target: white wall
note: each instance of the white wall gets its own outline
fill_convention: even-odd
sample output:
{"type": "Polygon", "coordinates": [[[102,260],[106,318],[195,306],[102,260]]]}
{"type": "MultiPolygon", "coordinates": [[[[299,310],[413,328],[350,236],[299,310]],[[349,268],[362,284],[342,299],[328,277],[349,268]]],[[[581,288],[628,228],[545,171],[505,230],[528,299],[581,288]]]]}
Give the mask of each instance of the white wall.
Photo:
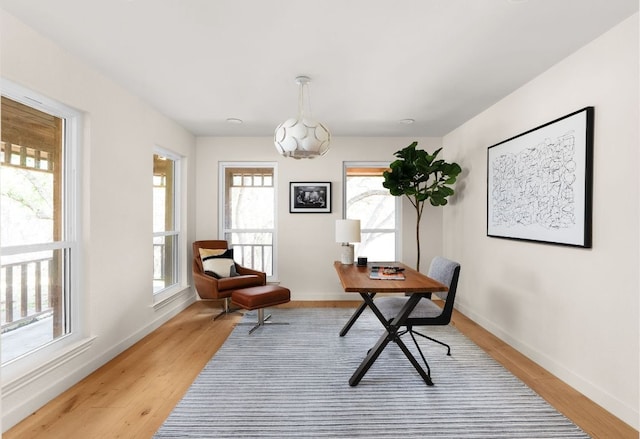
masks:
{"type": "MultiPolygon", "coordinates": [[[[491,108],[446,136],[444,156],[463,165],[465,175],[453,205],[427,212],[423,229],[423,261],[439,253],[462,261],[459,307],[462,311],[638,429],[638,197],[632,192],[638,190],[638,19],[636,15],[491,108]],[[588,250],[492,239],[485,236],[486,200],[486,147],[586,105],[596,106],[594,218],[594,248],[588,250]]],[[[334,223],[342,214],[342,161],[371,160],[392,161],[394,152],[417,139],[429,151],[440,146],[440,139],[376,138],[335,138],[327,156],[310,162],[284,159],[276,155],[271,138],[202,138],[196,142],[189,133],[69,54],[1,11],[1,76],[86,112],[84,155],[84,257],[83,290],[89,333],[97,338],[89,350],[2,398],[4,430],[150,331],[188,304],[191,294],[155,311],[150,296],[151,258],[151,157],[154,143],[187,156],[188,172],[187,240],[217,238],[218,161],[278,161],[278,253],[281,283],[291,288],[294,300],[353,299],[341,290],[331,264],[339,257],[339,247],[334,241],[334,223]],[[333,212],[329,214],[289,214],[288,209],[288,182],[310,180],[333,182],[333,212]]],[[[402,259],[412,265],[416,258],[412,233],[404,234],[402,259]]],[[[405,230],[414,230],[414,214],[405,202],[403,223],[405,230]]]]}
{"type": "MultiPolygon", "coordinates": [[[[343,161],[382,161],[389,163],[395,159],[393,153],[405,147],[415,140],[419,141],[419,147],[431,152],[440,146],[441,140],[437,138],[408,139],[404,138],[333,138],[330,150],[324,157],[311,160],[285,159],[277,154],[271,137],[249,138],[208,138],[197,139],[196,189],[198,204],[196,226],[197,239],[218,239],[218,161],[277,161],[278,206],[277,217],[278,238],[277,243],[278,273],[281,284],[291,289],[292,300],[359,300],[359,295],[343,293],[333,267],[333,261],[340,259],[340,245],[335,242],[335,220],[342,217],[343,161]],[[290,181],[330,181],[332,185],[332,214],[289,214],[289,185],[290,181]]],[[[421,228],[421,269],[426,272],[431,258],[440,252],[442,247],[441,228],[442,208],[427,206],[424,213],[421,228]]],[[[407,200],[403,198],[403,251],[402,260],[411,266],[415,265],[416,256],[415,235],[415,212],[407,200]]]]}
{"type": "Polygon", "coordinates": [[[10,15],[0,10],[1,28],[1,76],[85,113],[82,166],[83,266],[81,294],[83,298],[83,313],[86,318],[86,335],[96,337],[89,349],[60,366],[38,371],[40,375],[2,395],[3,426],[5,430],[145,335],[182,309],[195,297],[188,286],[176,300],[162,307],[154,308],[152,296],[152,157],[154,145],[165,147],[185,156],[190,177],[184,182],[189,201],[185,212],[190,220],[184,225],[188,241],[195,235],[193,191],[193,160],[196,139],[186,131],[88,66],[27,27],[10,15]]]}
{"type": "Polygon", "coordinates": [[[464,188],[451,208],[444,210],[444,252],[461,261],[462,269],[457,302],[460,310],[559,377],[634,427],[638,428],[639,267],[638,244],[639,215],[638,180],[638,80],[638,19],[635,15],[445,137],[444,142],[447,158],[458,161],[465,170],[464,188]],[[593,249],[584,249],[506,240],[486,237],[486,161],[487,147],[561,116],[590,105],[595,106],[595,157],[593,211],[593,249]]]}

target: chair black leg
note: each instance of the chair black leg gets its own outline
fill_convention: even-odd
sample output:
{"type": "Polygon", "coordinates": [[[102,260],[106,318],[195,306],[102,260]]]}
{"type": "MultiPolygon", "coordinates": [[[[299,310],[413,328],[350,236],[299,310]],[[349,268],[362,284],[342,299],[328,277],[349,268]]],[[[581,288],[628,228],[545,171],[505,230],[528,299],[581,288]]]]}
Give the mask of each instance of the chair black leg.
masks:
{"type": "MultiPolygon", "coordinates": [[[[430,368],[425,356],[420,348],[414,335],[414,331],[410,330],[405,331],[405,333],[407,332],[410,334],[413,341],[425,365],[427,369],[427,374],[430,379],[430,368]]],[[[422,334],[417,334],[420,335],[422,334]]]]}
{"type": "Polygon", "coordinates": [[[432,341],[441,345],[447,347],[447,355],[450,356],[451,354],[451,350],[449,345],[436,339],[432,338],[428,336],[412,330],[408,331],[412,334],[416,334],[422,337],[432,341]]]}

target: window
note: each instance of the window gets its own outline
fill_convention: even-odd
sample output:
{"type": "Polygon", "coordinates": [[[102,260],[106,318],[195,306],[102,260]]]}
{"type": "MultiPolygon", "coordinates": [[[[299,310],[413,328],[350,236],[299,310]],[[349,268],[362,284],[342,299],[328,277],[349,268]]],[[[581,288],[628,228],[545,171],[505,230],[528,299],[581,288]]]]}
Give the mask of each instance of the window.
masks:
{"type": "Polygon", "coordinates": [[[361,219],[361,242],[356,244],[355,255],[364,256],[373,261],[396,261],[401,252],[400,247],[401,238],[400,233],[400,197],[394,197],[382,185],[384,180],[382,173],[388,169],[387,164],[377,163],[363,163],[345,162],[344,167],[344,204],[345,219],[361,219]]]}
{"type": "Polygon", "coordinates": [[[0,266],[0,291],[1,355],[4,381],[8,381],[27,367],[50,359],[52,353],[77,340],[81,334],[79,310],[79,226],[77,199],[79,173],[75,166],[78,161],[79,113],[7,81],[2,81],[3,93],[1,98],[0,187],[0,232],[2,239],[0,266]]]}
{"type": "Polygon", "coordinates": [[[153,157],[153,291],[155,295],[177,285],[179,281],[179,253],[180,237],[179,218],[176,207],[178,202],[179,170],[180,158],[166,151],[157,150],[153,157]]]}
{"type": "Polygon", "coordinates": [[[222,191],[220,198],[220,236],[229,242],[229,247],[234,248],[234,259],[241,265],[267,273],[268,280],[276,277],[276,264],[274,258],[275,215],[276,209],[275,164],[253,164],[221,163],[220,168],[221,187],[222,191]]]}

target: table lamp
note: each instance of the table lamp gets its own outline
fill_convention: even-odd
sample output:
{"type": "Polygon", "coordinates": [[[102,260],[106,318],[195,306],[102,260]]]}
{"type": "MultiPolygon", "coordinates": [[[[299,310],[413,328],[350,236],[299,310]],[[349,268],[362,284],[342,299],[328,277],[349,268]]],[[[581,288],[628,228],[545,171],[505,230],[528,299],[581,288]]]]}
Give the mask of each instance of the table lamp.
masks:
{"type": "Polygon", "coordinates": [[[354,245],[350,243],[361,241],[360,233],[360,220],[346,219],[341,219],[336,221],[336,242],[341,243],[342,244],[341,257],[341,263],[347,265],[354,263],[354,245]]]}

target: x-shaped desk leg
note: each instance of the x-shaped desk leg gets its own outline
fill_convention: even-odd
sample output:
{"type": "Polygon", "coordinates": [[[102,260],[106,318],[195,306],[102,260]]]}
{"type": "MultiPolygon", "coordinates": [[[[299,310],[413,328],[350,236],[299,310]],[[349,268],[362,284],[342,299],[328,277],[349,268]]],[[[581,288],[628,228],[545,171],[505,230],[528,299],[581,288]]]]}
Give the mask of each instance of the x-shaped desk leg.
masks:
{"type": "MultiPolygon", "coordinates": [[[[340,332],[341,337],[346,335],[355,322],[360,316],[365,309],[369,306],[365,300],[358,308],[350,318],[340,332]]],[[[377,293],[366,293],[372,299],[377,293]]]]}
{"type": "Polygon", "coordinates": [[[376,344],[368,353],[366,357],[349,380],[350,386],[356,386],[364,376],[382,352],[388,343],[392,341],[396,343],[423,379],[427,385],[431,386],[433,383],[429,375],[420,365],[403,342],[398,335],[398,331],[402,326],[421,298],[421,294],[412,294],[399,312],[398,315],[388,322],[374,303],[372,294],[360,293],[366,303],[361,306],[369,306],[384,326],[387,332],[381,336],[376,344]]]}

